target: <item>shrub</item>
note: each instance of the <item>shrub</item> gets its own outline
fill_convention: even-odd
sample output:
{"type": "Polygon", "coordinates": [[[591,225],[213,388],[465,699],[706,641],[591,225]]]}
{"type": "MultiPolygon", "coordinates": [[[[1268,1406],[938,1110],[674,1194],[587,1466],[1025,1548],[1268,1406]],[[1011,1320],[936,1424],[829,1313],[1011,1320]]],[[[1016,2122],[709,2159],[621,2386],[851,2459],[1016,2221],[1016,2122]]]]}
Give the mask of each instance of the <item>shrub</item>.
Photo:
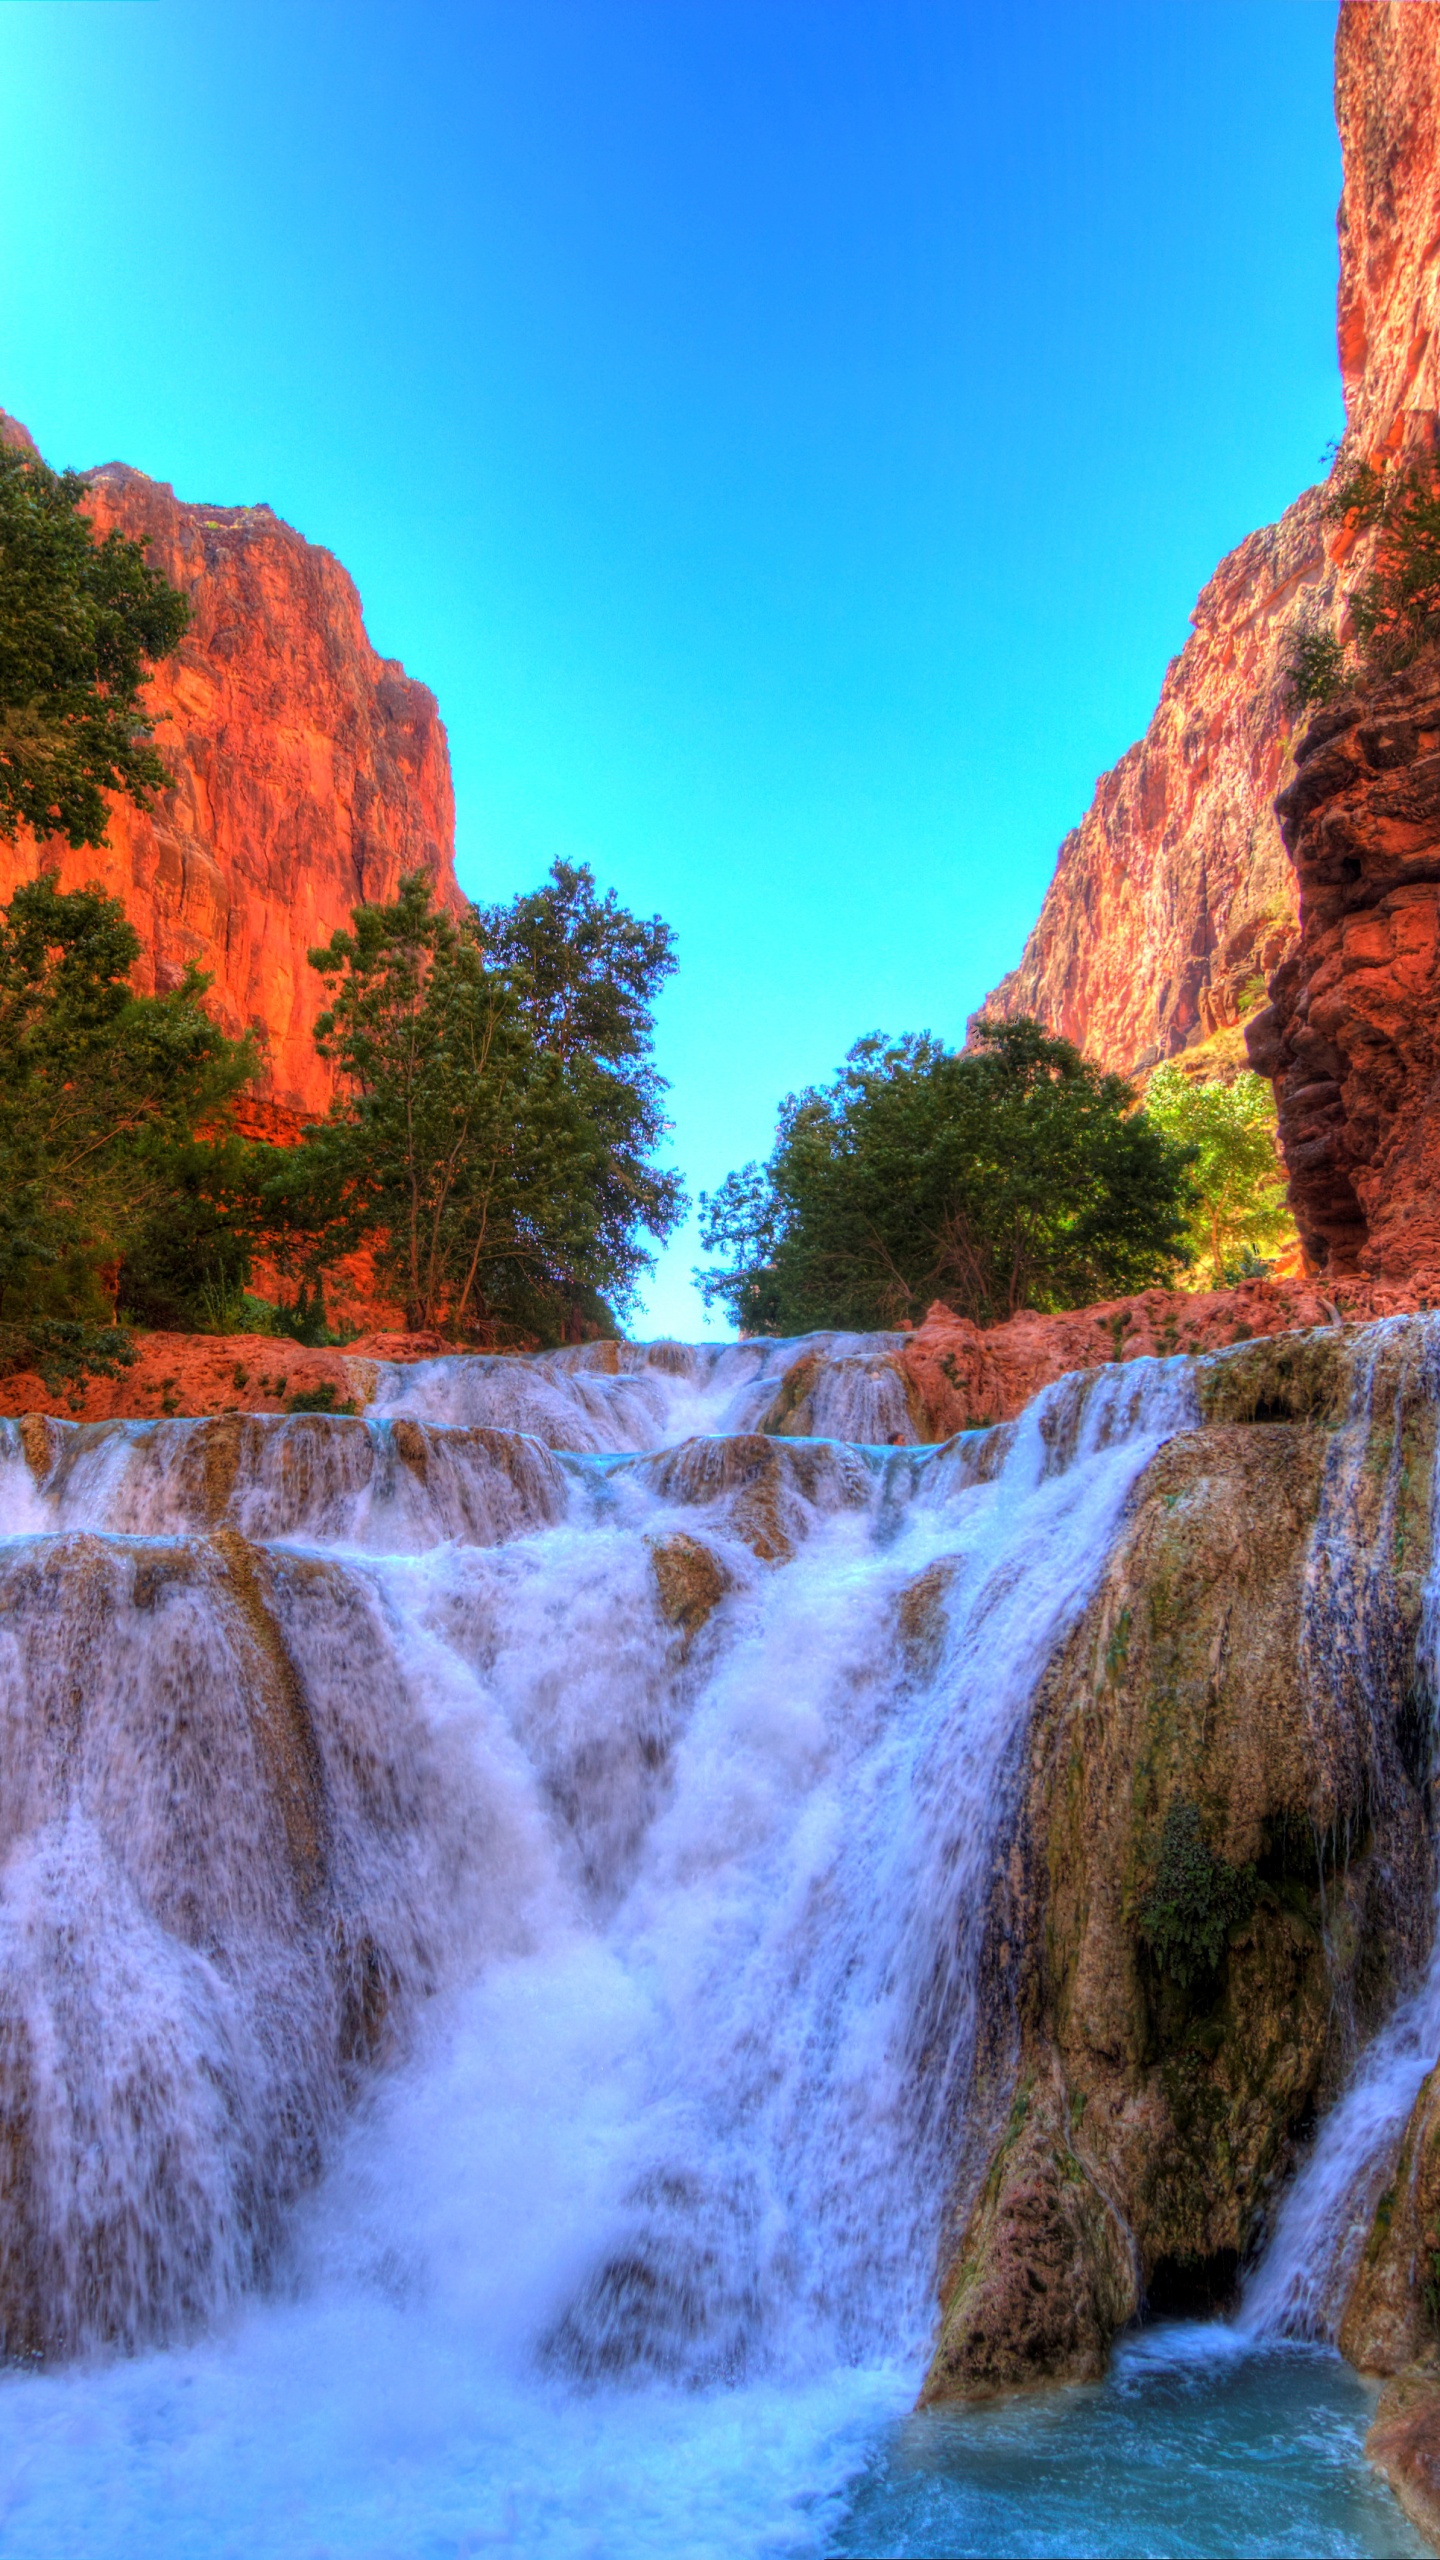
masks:
{"type": "Polygon", "coordinates": [[[1284,671],[1287,686],[1297,709],[1329,702],[1341,691],[1345,680],[1344,653],[1341,642],[1334,633],[1308,620],[1294,627],[1284,671]]]}
{"type": "Polygon", "coordinates": [[[1376,537],[1370,570],[1347,598],[1357,649],[1366,668],[1379,675],[1393,672],[1411,662],[1423,647],[1440,640],[1440,465],[1429,447],[1383,465],[1366,461],[1336,483],[1325,508],[1328,517],[1376,537]]]}

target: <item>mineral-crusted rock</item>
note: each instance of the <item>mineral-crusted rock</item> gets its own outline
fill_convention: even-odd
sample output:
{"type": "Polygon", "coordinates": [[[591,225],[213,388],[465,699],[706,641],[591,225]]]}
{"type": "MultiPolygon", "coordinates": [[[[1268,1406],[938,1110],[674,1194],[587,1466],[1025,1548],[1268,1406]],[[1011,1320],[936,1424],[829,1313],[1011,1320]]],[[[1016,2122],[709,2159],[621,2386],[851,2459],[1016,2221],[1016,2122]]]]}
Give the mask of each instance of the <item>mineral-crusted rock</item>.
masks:
{"type": "Polygon", "coordinates": [[[710,1546],[686,1532],[677,1532],[651,1542],[652,1561],[662,1614],[679,1632],[682,1649],[686,1651],[732,1585],[732,1576],[710,1546]]]}
{"type": "Polygon", "coordinates": [[[1027,2075],[1016,2094],[1006,2132],[977,2201],[946,2301],[943,2329],[926,2384],[925,2399],[980,2398],[1018,2387],[1097,2380],[1106,2368],[1112,2336],[1139,2309],[1139,2282],[1128,2232],[1090,2177],[1071,2140],[1065,2091],[1053,2073],[1041,2080],[1027,2075]]]}
{"type": "MultiPolygon", "coordinates": [[[[989,2003],[1013,2006],[1014,2037],[993,2026],[981,2049],[1029,2107],[959,2194],[929,2396],[970,2395],[1098,2370],[1109,2335],[1131,2307],[1208,2310],[1223,2301],[1262,2228],[1303,2133],[1343,2080],[1356,2049],[1421,1963],[1434,1882],[1424,1779],[1409,1733],[1435,1436],[1422,1350],[1413,1333],[1382,1345],[1370,1422],[1333,1431],[1350,1406],[1356,1338],[1323,1335],[1255,1344],[1201,1367],[1201,1408],[1218,1417],[1170,1442],[1152,1462],[1090,1608],[1043,1686],[1031,1732],[1029,1794],[993,1922],[1009,1954],[986,1965],[989,2003]],[[1208,1853],[1234,1870],[1244,1886],[1220,1961],[1182,1981],[1152,1953],[1144,1920],[1171,1808],[1194,1809],[1208,1853]],[[1316,1611],[1308,1557],[1323,1499],[1343,1538],[1349,1580],[1316,1611]]],[[[982,2081],[974,2109],[998,2112],[982,2081]]]]}
{"type": "Polygon", "coordinates": [[[1440,2366],[1428,2361],[1412,2366],[1385,2386],[1364,2448],[1368,2457],[1384,2477],[1404,2511],[1431,2546],[1440,2552],[1440,2366]]]}
{"type": "Polygon", "coordinates": [[[1391,2180],[1379,2199],[1342,2322],[1339,2341],[1346,2356],[1363,2371],[1393,2375],[1419,2357],[1440,2351],[1439,2287],[1436,2280],[1440,2270],[1440,2070],[1429,2073],[1415,2099],[1391,2180]]]}
{"type": "Polygon", "coordinates": [[[1326,1279],[1354,1271],[1440,1292],[1440,1118],[1433,1107],[1440,1056],[1440,659],[1433,654],[1382,684],[1354,691],[1314,719],[1298,746],[1296,776],[1277,803],[1303,895],[1300,946],[1271,980],[1271,1005],[1246,1028],[1253,1062],[1276,1080],[1281,1140],[1290,1176],[1290,1200],[1305,1246],[1326,1279]]]}
{"type": "Polygon", "coordinates": [[[1257,1280],[1226,1290],[1192,1293],[1157,1290],[1060,1314],[1024,1313],[984,1331],[937,1302],[894,1354],[922,1419],[918,1436],[930,1440],[1017,1416],[1040,1388],[1070,1372],[1118,1360],[1214,1350],[1253,1338],[1277,1336],[1409,1311],[1422,1302],[1413,1289],[1349,1278],[1330,1286],[1257,1280]]]}
{"type": "MultiPolygon", "coordinates": [[[[72,849],[62,841],[0,843],[0,900],[44,860],[68,888],[96,879],[122,902],[143,943],[135,982],[145,991],[171,988],[192,961],[213,977],[208,1002],[228,1033],[255,1032],[266,1072],[247,1111],[256,1133],[286,1136],[329,1101],[333,1076],[313,1048],[312,1025],[326,998],[306,952],[348,921],[357,901],[392,899],[405,872],[424,870],[444,902],[459,902],[453,871],[453,798],[445,733],[433,695],[370,645],[355,585],[334,557],[279,520],[269,508],[183,504],[169,487],[116,463],[94,473],[88,511],[96,525],[144,541],[151,563],[191,596],[195,619],[175,655],[157,668],[146,690],[158,746],[174,778],[147,813],[113,800],[105,847],[72,849]]],[[[24,435],[0,412],[0,434],[24,435]]]]}
{"type": "MultiPolygon", "coordinates": [[[[1354,568],[1343,537],[1324,531],[1322,490],[1307,489],[1273,526],[1249,536],[1218,568],[1195,606],[1193,633],[1168,672],[1147,734],[1099,784],[1091,808],[1060,848],[1055,875],[1021,959],[981,1010],[1035,1016],[1109,1066],[1131,1073],[1236,1021],[1292,946],[1297,912],[1296,887],[1271,808],[1286,773],[1295,714],[1283,676],[1297,615],[1335,627],[1354,568]]],[[[1440,407],[1440,164],[1433,141],[1440,119],[1440,11],[1405,0],[1344,0],[1336,38],[1336,109],[1343,155],[1338,333],[1348,424],[1344,461],[1403,440],[1440,407]]]]}

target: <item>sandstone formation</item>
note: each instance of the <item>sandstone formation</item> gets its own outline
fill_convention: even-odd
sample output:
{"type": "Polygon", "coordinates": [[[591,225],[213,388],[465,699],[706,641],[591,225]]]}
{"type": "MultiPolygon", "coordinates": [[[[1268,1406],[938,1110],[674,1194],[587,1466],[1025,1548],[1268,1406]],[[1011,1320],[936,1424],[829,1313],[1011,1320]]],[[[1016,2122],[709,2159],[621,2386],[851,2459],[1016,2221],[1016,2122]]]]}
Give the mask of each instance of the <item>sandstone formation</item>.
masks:
{"type": "MultiPolygon", "coordinates": [[[[442,899],[459,903],[453,872],[453,799],[445,734],[433,695],[370,645],[355,585],[334,557],[279,520],[269,508],[183,504],[169,487],[116,463],[94,473],[88,510],[96,524],[144,542],[150,562],[191,597],[195,618],[176,655],[158,668],[148,687],[157,745],[175,779],[148,812],[114,802],[104,849],[0,842],[0,900],[42,863],[57,867],[64,888],[95,880],[122,900],[144,946],[136,983],[149,992],[173,986],[191,961],[212,975],[210,1005],[228,1033],[254,1032],[266,1070],[247,1109],[254,1132],[285,1137],[328,1102],[333,1082],[310,1037],[324,990],[305,955],[346,922],[355,903],[392,897],[404,872],[423,868],[442,899]]],[[[0,412],[0,433],[30,441],[0,412]]]]}
{"type": "Polygon", "coordinates": [[[1016,1417],[1040,1389],[1071,1372],[1129,1358],[1201,1353],[1243,1342],[1409,1311],[1420,1303],[1411,1289],[1350,1279],[1334,1285],[1258,1280],[1222,1290],[1191,1293],[1158,1290],[1061,1314],[1025,1313],[985,1331],[936,1302],[920,1327],[897,1341],[894,1354],[912,1408],[921,1418],[915,1437],[927,1441],[1016,1417]]]}
{"type": "Polygon", "coordinates": [[[1300,943],[1271,980],[1271,1004],[1246,1027],[1252,1062],[1276,1080],[1281,1141],[1290,1175],[1290,1201],[1307,1253],[1324,1278],[1358,1272],[1440,1289],[1440,1123],[1434,1118],[1435,1080],[1440,1061],[1440,664],[1433,655],[1383,684],[1349,693],[1314,719],[1298,743],[1296,776],[1277,803],[1303,895],[1300,943]]]}
{"type": "Polygon", "coordinates": [[[1356,1399],[1357,1337],[1327,1332],[1250,1345],[1196,1372],[1204,1425],[1169,1442],[1152,1463],[1090,1608],[1043,1685],[1031,1734],[1027,1804],[991,1914],[994,2082],[1009,2111],[989,2158],[961,2193],[929,2398],[1098,2375],[1116,2327],[1140,2310],[1206,2311],[1225,2301],[1317,2111],[1335,2094],[1358,2048],[1426,1956],[1434,1872],[1427,1811],[1428,1746],[1411,1707],[1434,1459],[1434,1418],[1422,1339],[1408,1328],[1382,1341],[1372,1399],[1356,1399]],[[1216,1876],[1230,1878],[1237,1902],[1213,1963],[1198,1957],[1188,1980],[1146,1938],[1169,1816],[1195,1822],[1216,1876]],[[1312,1561],[1317,1524],[1330,1562],[1319,1576],[1312,1561]]]}
{"type": "MultiPolygon", "coordinates": [[[[1294,712],[1282,674],[1297,616],[1334,626],[1343,607],[1345,542],[1323,528],[1321,490],[1307,490],[1274,526],[1251,535],[1221,564],[1195,606],[1193,634],[1168,672],[1147,734],[1100,783],[1092,807],[1061,847],[1054,878],[1021,960],[981,1010],[1035,1016],[1114,1069],[1132,1073],[1236,1022],[1294,941],[1297,890],[1271,807],[1286,776],[1294,712]]],[[[1343,0],[1337,33],[1336,106],[1345,170],[1340,215],[1339,345],[1347,414],[1346,459],[1400,442],[1440,408],[1440,196],[1440,10],[1408,0],[1343,0]]]]}
{"type": "Polygon", "coordinates": [[[19,1372],[0,1380],[0,1416],[47,1415],[88,1421],[229,1413],[271,1414],[296,1409],[300,1399],[332,1411],[361,1410],[373,1395],[377,1362],[423,1360],[454,1348],[434,1334],[365,1334],[342,1350],[310,1348],[285,1337],[139,1333],[134,1336],[135,1362],[112,1377],[90,1377],[79,1387],[51,1392],[34,1373],[19,1372]]]}

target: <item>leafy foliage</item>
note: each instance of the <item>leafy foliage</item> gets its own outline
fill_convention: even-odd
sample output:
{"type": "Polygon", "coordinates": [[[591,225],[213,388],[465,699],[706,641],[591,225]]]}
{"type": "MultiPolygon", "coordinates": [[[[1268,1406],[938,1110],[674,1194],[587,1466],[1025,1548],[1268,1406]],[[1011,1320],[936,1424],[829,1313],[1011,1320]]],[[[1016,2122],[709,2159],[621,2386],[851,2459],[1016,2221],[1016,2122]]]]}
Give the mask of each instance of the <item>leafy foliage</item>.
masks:
{"type": "Polygon", "coordinates": [[[1187,1257],[1188,1151],[1135,1109],[1132,1089],[1029,1021],[980,1024],[972,1050],[953,1054],[928,1035],[861,1040],[829,1086],[787,1098],[769,1163],[744,1167],[701,1202],[703,1243],[727,1261],[698,1277],[707,1302],[724,1304],[739,1327],[750,1333],[883,1325],[918,1315],[935,1295],[985,1325],[1022,1309],[1072,1306],[1166,1280],[1187,1257]]]}
{"type": "Polygon", "coordinates": [[[222,1125],[230,1100],[254,1070],[248,1045],[229,1041],[202,1009],[203,979],[192,972],[173,994],[152,999],[133,995],[128,979],[140,945],[119,904],[95,887],[62,894],[49,873],[19,887],[0,917],[0,1370],[35,1366],[50,1384],[121,1366],[133,1355],[115,1320],[115,1296],[128,1256],[142,1262],[158,1236],[167,1251],[177,1232],[186,1182],[204,1159],[224,1158],[224,1137],[207,1144],[194,1133],[208,1124],[222,1125]]]}
{"type": "Polygon", "coordinates": [[[1204,1842],[1198,1809],[1193,1803],[1175,1803],[1167,1813],[1154,1889],[1139,1914],[1139,1930],[1158,1963],[1183,1990],[1217,1972],[1231,1929],[1247,1920],[1255,1904],[1258,1883],[1253,1865],[1238,1867],[1214,1855],[1204,1842]]]}
{"type": "Polygon", "coordinates": [[[1366,461],[1338,481],[1327,503],[1327,517],[1376,536],[1373,559],[1367,575],[1348,597],[1351,624],[1362,662],[1375,674],[1390,673],[1409,663],[1422,649],[1440,639],[1440,463],[1428,447],[1384,466],[1366,461]]]}
{"type": "Polygon", "coordinates": [[[1268,1082],[1247,1069],[1230,1084],[1196,1084],[1173,1062],[1153,1072],[1145,1096],[1146,1117],[1162,1132],[1191,1151],[1190,1176],[1194,1198],[1187,1225],[1195,1286],[1222,1287],[1266,1269],[1262,1256],[1294,1234],[1286,1199],[1286,1178],[1278,1153],[1276,1110],[1268,1082]]]}
{"type": "Polygon", "coordinates": [[[1312,621],[1301,622],[1292,630],[1284,675],[1296,708],[1327,704],[1339,694],[1345,681],[1344,650],[1337,635],[1312,621]]]}
{"type": "Polygon", "coordinates": [[[167,778],[139,695],[147,664],[175,648],[190,619],[190,603],[146,564],[142,545],[113,533],[100,540],[80,509],[88,485],[80,473],[56,473],[34,456],[0,444],[0,837],[13,838],[22,822],[40,836],[62,834],[74,846],[105,841],[107,791],[118,791],[143,806],[167,778]]]}
{"type": "Polygon", "coordinates": [[[648,988],[670,963],[666,928],[638,926],[583,873],[556,871],[554,888],[484,917],[472,910],[458,921],[435,907],[424,876],[409,876],[393,906],[357,908],[350,930],[310,957],[335,990],[316,1027],[317,1046],[339,1069],[345,1095],[271,1186],[272,1208],[287,1195],[301,1259],[309,1236],[315,1270],[347,1242],[376,1238],[379,1267],[404,1299],[407,1324],[505,1338],[565,1339],[586,1323],[612,1328],[609,1295],[623,1301],[646,1262],[640,1231],[663,1236],[680,1212],[679,1182],[648,1165],[645,1148],[658,1132],[658,1084],[648,1066],[648,988]]]}
{"type": "MultiPolygon", "coordinates": [[[[620,905],[613,889],[601,897],[590,867],[555,862],[546,885],[511,902],[478,910],[478,931],[492,967],[507,972],[541,1053],[558,1060],[568,1091],[598,1142],[593,1198],[600,1279],[591,1285],[622,1305],[651,1260],[643,1238],[663,1241],[686,1211],[679,1174],[657,1167],[653,1157],[670,1132],[664,1109],[665,1087],[653,1064],[654,1002],[676,965],[673,931],[661,918],[639,919],[620,905]]],[[[585,1311],[586,1289],[581,1282],[573,1304],[576,1315],[585,1311]]]]}

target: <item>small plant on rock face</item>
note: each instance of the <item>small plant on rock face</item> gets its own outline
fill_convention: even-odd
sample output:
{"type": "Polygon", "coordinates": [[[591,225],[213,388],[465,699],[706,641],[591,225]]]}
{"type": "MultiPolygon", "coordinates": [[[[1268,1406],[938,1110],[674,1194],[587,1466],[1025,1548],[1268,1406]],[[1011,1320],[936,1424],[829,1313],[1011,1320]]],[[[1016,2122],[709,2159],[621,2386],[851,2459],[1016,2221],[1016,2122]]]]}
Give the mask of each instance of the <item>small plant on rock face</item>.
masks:
{"type": "Polygon", "coordinates": [[[1255,1904],[1257,1885],[1254,1865],[1238,1867],[1214,1855],[1203,1840],[1198,1809],[1193,1803],[1177,1803],[1167,1812],[1155,1885],[1139,1916],[1139,1931],[1157,1962],[1183,1990],[1219,1969],[1231,1928],[1247,1919],[1255,1904]]]}
{"type": "Polygon", "coordinates": [[[353,1415],[356,1409],[353,1398],[337,1401],[339,1389],[331,1382],[323,1381],[308,1389],[300,1391],[287,1399],[287,1411],[292,1414],[311,1413],[322,1414],[353,1415]]]}
{"type": "Polygon", "coordinates": [[[1330,493],[1325,510],[1328,519],[1374,536],[1371,567],[1346,600],[1359,656],[1367,672],[1383,676],[1409,664],[1422,649],[1440,639],[1440,458],[1426,445],[1386,463],[1364,462],[1341,478],[1330,493]]]}
{"type": "Polygon", "coordinates": [[[1293,629],[1284,673],[1288,690],[1297,709],[1328,703],[1341,691],[1345,680],[1344,655],[1341,643],[1334,633],[1313,623],[1301,623],[1293,629]]]}

